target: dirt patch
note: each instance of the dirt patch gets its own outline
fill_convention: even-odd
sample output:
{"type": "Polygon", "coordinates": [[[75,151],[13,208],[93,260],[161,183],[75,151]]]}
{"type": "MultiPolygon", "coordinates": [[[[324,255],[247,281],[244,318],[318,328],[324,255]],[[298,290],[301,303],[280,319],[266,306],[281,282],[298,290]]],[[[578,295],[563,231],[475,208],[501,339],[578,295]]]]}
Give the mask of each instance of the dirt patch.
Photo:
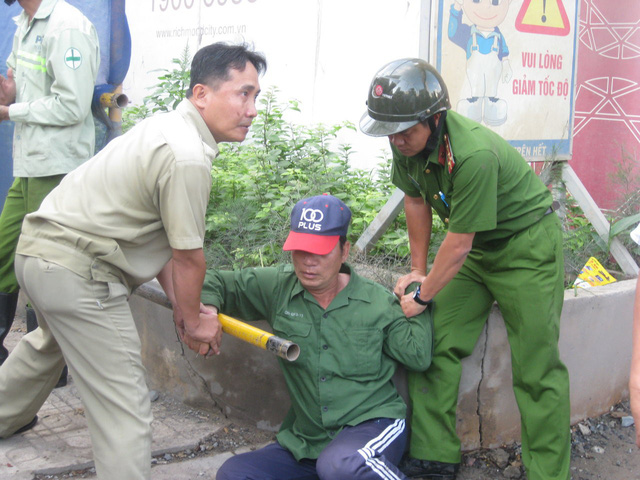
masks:
{"type": "Polygon", "coordinates": [[[152,403],[152,411],[154,419],[161,420],[165,417],[169,417],[175,421],[179,419],[189,419],[201,422],[209,422],[224,426],[212,434],[207,436],[200,441],[197,448],[191,450],[164,453],[154,456],[155,463],[177,461],[181,459],[236,450],[243,447],[256,447],[275,440],[275,432],[258,429],[254,426],[237,419],[228,419],[221,412],[190,407],[171,397],[160,394],[157,400],[152,403]]]}
{"type": "MultiPolygon", "coordinates": [[[[572,451],[571,468],[572,480],[640,480],[640,451],[635,444],[635,426],[623,427],[623,418],[631,415],[628,400],[613,407],[608,413],[599,417],[587,419],[572,427],[572,451]]],[[[225,425],[216,432],[204,438],[193,448],[179,451],[163,452],[153,457],[152,464],[157,465],[187,461],[199,457],[216,455],[220,453],[245,448],[254,449],[275,440],[274,432],[261,430],[235,419],[227,419],[219,412],[189,407],[161,393],[152,404],[153,416],[157,419],[167,416],[180,419],[196,419],[200,422],[210,422],[225,425]]],[[[497,449],[481,450],[465,453],[457,480],[481,480],[526,479],[522,465],[520,444],[511,444],[497,449]]],[[[74,478],[95,478],[95,468],[89,468],[50,475],[35,475],[32,480],[57,480],[74,478]]],[[[5,344],[11,348],[26,331],[22,322],[16,321],[5,344]]]]}
{"type": "MultiPolygon", "coordinates": [[[[195,448],[161,453],[153,456],[151,462],[152,466],[188,461],[199,457],[210,456],[229,451],[234,451],[243,447],[247,447],[252,450],[275,440],[275,433],[256,429],[255,427],[237,422],[231,422],[216,432],[202,439],[195,448]]],[[[36,474],[32,480],[48,480],[79,479],[84,478],[95,479],[95,468],[91,467],[85,469],[73,470],[56,474],[36,474]]],[[[167,403],[182,411],[179,413],[173,412],[172,417],[183,415],[195,415],[201,418],[216,416],[216,413],[191,409],[171,399],[164,399],[163,409],[167,403]]]]}
{"type": "MultiPolygon", "coordinates": [[[[572,480],[640,480],[640,452],[635,443],[635,426],[623,426],[623,418],[630,416],[629,402],[624,402],[612,407],[610,412],[597,418],[587,419],[572,427],[572,448],[571,471],[572,480]]],[[[497,449],[472,451],[464,455],[458,480],[479,480],[526,479],[522,465],[520,444],[514,444],[497,449]]]]}
{"type": "MultiPolygon", "coordinates": [[[[630,415],[629,402],[624,402],[615,406],[606,414],[596,418],[586,419],[572,427],[572,451],[571,470],[572,480],[640,480],[640,452],[635,444],[635,426],[623,427],[623,418],[630,415]]],[[[237,421],[230,421],[227,425],[205,438],[193,449],[163,453],[155,456],[151,462],[156,465],[188,461],[197,457],[209,456],[246,447],[253,449],[275,440],[275,434],[237,421]]],[[[520,444],[513,444],[494,449],[478,450],[464,453],[458,480],[481,480],[526,479],[521,460],[520,444]]],[[[217,413],[192,409],[169,398],[161,398],[154,414],[161,414],[164,409],[171,412],[174,417],[179,410],[179,415],[194,415],[203,419],[217,417],[217,413]]],[[[52,475],[36,475],[33,480],[53,480],[75,478],[95,478],[95,470],[91,468],[52,475]]]]}

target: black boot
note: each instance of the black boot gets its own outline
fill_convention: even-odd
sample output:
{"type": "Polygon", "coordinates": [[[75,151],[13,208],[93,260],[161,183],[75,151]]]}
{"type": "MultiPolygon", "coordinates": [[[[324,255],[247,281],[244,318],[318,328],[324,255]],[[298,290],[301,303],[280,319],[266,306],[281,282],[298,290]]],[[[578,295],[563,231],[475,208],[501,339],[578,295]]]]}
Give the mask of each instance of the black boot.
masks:
{"type": "Polygon", "coordinates": [[[38,420],[38,416],[36,414],[33,419],[27,424],[17,430],[14,434],[20,434],[25,432],[31,429],[36,425],[38,420]]]}
{"type": "MultiPolygon", "coordinates": [[[[27,333],[28,333],[38,328],[37,317],[34,309],[28,306],[26,308],[26,319],[27,333]]],[[[58,382],[54,388],[62,387],[67,385],[68,367],[65,365],[58,382]]]]}
{"type": "Polygon", "coordinates": [[[8,356],[8,350],[4,347],[3,343],[11,328],[14,319],[19,293],[15,292],[16,293],[0,293],[0,365],[5,361],[8,356]]]}
{"type": "Polygon", "coordinates": [[[448,463],[436,461],[423,460],[412,458],[407,455],[403,458],[398,467],[408,478],[420,478],[424,480],[455,480],[460,466],[460,463],[448,463]]]}

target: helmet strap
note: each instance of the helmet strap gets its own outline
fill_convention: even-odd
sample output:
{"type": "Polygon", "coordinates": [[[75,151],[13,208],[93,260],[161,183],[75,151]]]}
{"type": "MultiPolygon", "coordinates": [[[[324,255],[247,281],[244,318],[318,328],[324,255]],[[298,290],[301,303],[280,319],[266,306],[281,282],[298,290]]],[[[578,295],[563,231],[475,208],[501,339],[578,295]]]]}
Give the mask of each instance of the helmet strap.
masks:
{"type": "Polygon", "coordinates": [[[446,110],[440,112],[440,118],[436,126],[435,115],[430,116],[427,120],[428,125],[430,129],[431,133],[427,140],[425,148],[424,153],[425,158],[429,156],[435,150],[438,145],[442,130],[444,126],[447,112],[446,110]]]}
{"type": "Polygon", "coordinates": [[[435,132],[435,131],[437,127],[434,114],[427,119],[428,125],[431,131],[431,132],[435,132]]]}

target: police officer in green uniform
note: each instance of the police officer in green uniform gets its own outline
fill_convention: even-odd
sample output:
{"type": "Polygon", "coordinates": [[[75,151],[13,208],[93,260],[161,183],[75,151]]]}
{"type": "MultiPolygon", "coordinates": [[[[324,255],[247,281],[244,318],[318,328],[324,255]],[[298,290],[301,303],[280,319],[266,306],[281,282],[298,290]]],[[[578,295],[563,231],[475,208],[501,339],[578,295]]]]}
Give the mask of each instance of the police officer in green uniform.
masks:
{"type": "Polygon", "coordinates": [[[456,409],[462,359],[471,354],[487,320],[493,301],[497,301],[504,319],[511,348],[514,393],[521,414],[522,458],[529,480],[568,480],[570,476],[570,408],[568,371],[559,358],[558,344],[564,277],[561,225],[553,211],[551,194],[518,152],[496,133],[450,110],[447,88],[437,71],[422,59],[400,59],[387,64],[374,76],[368,95],[368,108],[360,123],[361,131],[372,136],[388,136],[393,154],[392,182],[406,193],[404,202],[411,252],[411,273],[399,279],[395,291],[408,318],[420,313],[433,301],[434,307],[435,350],[431,367],[424,373],[409,373],[409,392],[413,403],[412,434],[409,453],[401,467],[409,478],[455,479],[461,461],[460,441],[456,433],[456,409]],[[428,274],[426,267],[433,210],[449,229],[428,274]],[[404,295],[404,288],[414,281],[421,283],[413,293],[404,295]]]}

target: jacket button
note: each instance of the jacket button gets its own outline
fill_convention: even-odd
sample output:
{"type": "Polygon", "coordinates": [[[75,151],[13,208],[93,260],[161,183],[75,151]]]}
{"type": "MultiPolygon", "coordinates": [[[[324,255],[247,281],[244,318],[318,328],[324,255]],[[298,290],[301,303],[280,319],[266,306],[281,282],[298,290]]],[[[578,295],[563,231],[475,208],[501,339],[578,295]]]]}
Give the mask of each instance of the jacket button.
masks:
{"type": "Polygon", "coordinates": [[[438,200],[439,196],[438,198],[438,195],[434,194],[433,196],[434,200],[438,200]]]}
{"type": "Polygon", "coordinates": [[[425,173],[429,174],[430,172],[431,174],[431,171],[428,167],[426,170],[425,168],[425,173]]]}
{"type": "Polygon", "coordinates": [[[446,222],[448,225],[449,221],[449,218],[445,218],[444,222],[445,220],[445,224],[446,222]]]}

